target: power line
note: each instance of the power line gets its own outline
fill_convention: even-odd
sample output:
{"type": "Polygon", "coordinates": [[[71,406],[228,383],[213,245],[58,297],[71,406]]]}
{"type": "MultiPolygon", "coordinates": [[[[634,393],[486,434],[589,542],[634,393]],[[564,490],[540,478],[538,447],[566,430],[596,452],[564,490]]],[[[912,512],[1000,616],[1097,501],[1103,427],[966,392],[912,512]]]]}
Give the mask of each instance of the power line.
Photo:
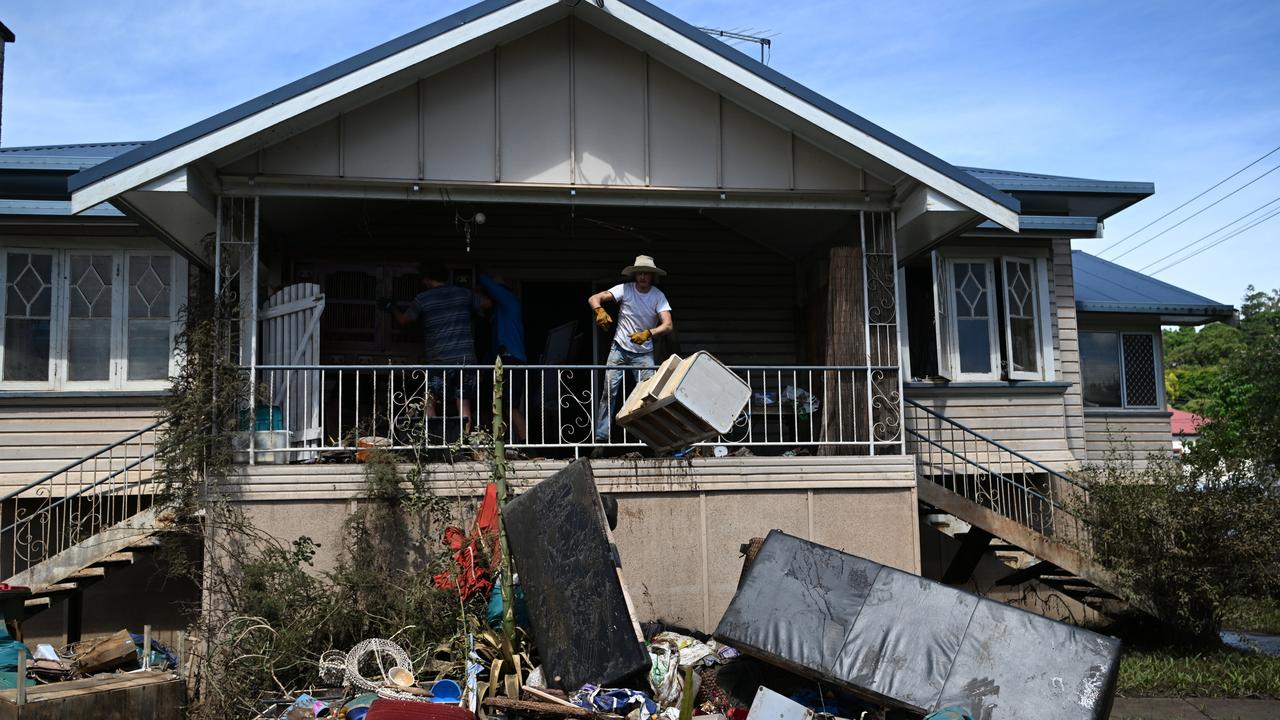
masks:
{"type": "Polygon", "coordinates": [[[1276,210],[1263,218],[1210,244],[1151,273],[1153,276],[1163,272],[1231,239],[1280,215],[1280,210],[1276,210]]]}
{"type": "Polygon", "coordinates": [[[1273,204],[1280,201],[1280,196],[1271,200],[1209,233],[1179,248],[1139,269],[1139,272],[1144,272],[1149,268],[1159,264],[1171,257],[1199,243],[1240,222],[1273,204]]]}
{"type": "Polygon", "coordinates": [[[1135,246],[1110,259],[1114,261],[1140,248],[1183,224],[1241,191],[1275,171],[1280,169],[1280,165],[1277,165],[1227,194],[1187,217],[1135,246]]]}
{"type": "Polygon", "coordinates": [[[1190,199],[1116,242],[1099,252],[1100,256],[1142,232],[1225,183],[1272,154],[1280,150],[1280,145],[1267,153],[1190,199]]]}

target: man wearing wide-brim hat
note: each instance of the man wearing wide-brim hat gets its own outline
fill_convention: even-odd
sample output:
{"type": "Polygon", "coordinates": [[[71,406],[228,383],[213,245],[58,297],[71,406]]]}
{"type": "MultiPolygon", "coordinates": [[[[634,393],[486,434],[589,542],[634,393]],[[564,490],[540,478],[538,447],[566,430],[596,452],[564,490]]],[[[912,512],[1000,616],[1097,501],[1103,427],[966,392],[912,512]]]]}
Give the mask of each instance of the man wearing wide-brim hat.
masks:
{"type": "Polygon", "coordinates": [[[658,267],[651,256],[639,255],[633,264],[623,269],[621,274],[628,277],[629,281],[590,296],[588,301],[600,330],[608,332],[614,321],[602,305],[608,303],[618,303],[618,322],[611,344],[607,364],[621,369],[607,371],[607,398],[597,405],[594,438],[597,443],[608,442],[616,402],[625,371],[633,375],[629,388],[652,375],[655,364],[652,338],[670,332],[673,328],[671,307],[664,293],[654,285],[655,278],[668,274],[658,267]]]}

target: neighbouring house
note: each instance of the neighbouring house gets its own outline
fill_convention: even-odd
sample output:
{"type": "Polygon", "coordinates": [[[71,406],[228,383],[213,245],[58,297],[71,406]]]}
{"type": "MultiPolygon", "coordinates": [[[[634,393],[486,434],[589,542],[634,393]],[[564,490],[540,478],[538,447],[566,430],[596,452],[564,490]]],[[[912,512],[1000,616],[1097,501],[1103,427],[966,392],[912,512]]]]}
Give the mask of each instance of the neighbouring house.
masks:
{"type": "Polygon", "coordinates": [[[1170,407],[1170,421],[1173,438],[1173,449],[1175,454],[1182,454],[1188,452],[1200,438],[1200,427],[1208,422],[1206,418],[1190,412],[1170,407]]]}
{"type": "Polygon", "coordinates": [[[1011,585],[1038,579],[1071,598],[1106,599],[1106,582],[1072,546],[1072,470],[1104,453],[1113,429],[1167,453],[1170,439],[1161,388],[1159,325],[1229,318],[1232,309],[1070,249],[1072,238],[1098,238],[1105,219],[1155,192],[1151,185],[952,166],[642,0],[571,4],[549,0],[488,0],[151,143],[0,149],[0,278],[5,283],[0,383],[5,578],[37,587],[43,607],[62,602],[70,634],[101,628],[130,583],[75,574],[151,542],[147,495],[159,406],[191,277],[239,300],[238,356],[252,392],[234,497],[261,526],[288,538],[306,533],[321,542],[323,569],[365,481],[351,454],[361,437],[433,454],[429,484],[438,493],[470,500],[487,478],[483,464],[444,461],[469,426],[489,425],[490,366],[424,366],[421,333],[394,323],[379,300],[407,302],[420,290],[419,262],[443,263],[453,284],[473,289],[479,272],[499,272],[523,301],[529,364],[514,369],[525,436],[506,439],[531,459],[512,462],[515,487],[524,487],[603,444],[618,453],[642,447],[621,428],[595,439],[608,342],[590,321],[585,298],[612,285],[637,254],[651,255],[669,274],[660,281],[674,308],[676,330],[659,354],[711,351],[751,385],[753,399],[731,432],[685,458],[607,459],[594,463],[599,484],[621,498],[617,540],[643,614],[709,630],[735,591],[739,543],[775,527],[910,571],[964,583],[997,546],[1016,547],[1036,560],[1000,579],[1011,585]],[[959,518],[967,531],[922,549],[922,516],[959,518]],[[84,523],[61,522],[56,514],[106,495],[124,498],[84,523]],[[686,559],[673,578],[671,556],[686,559]]]}

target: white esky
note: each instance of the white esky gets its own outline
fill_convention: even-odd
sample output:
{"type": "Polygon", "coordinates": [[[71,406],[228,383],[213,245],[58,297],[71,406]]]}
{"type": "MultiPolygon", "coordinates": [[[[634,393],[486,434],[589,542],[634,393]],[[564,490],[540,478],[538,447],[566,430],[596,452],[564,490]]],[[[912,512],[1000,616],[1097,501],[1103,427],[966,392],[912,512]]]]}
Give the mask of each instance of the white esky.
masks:
{"type": "MultiPolygon", "coordinates": [[[[929,0],[913,3],[733,0],[661,0],[660,7],[696,25],[774,34],[771,66],[951,163],[1104,179],[1155,182],[1158,194],[1110,219],[1102,240],[1077,241],[1075,247],[1097,253],[1280,144],[1280,3],[1259,1],[1225,3],[1080,0],[963,3],[929,0]]],[[[19,0],[0,6],[0,18],[19,38],[6,49],[3,130],[4,146],[154,139],[468,6],[467,0],[176,0],[19,0]]],[[[1222,302],[1238,304],[1248,284],[1267,290],[1280,286],[1279,216],[1157,277],[1222,302]]],[[[1280,196],[1279,170],[1120,260],[1135,270],[1280,196]]],[[[1113,257],[1280,163],[1280,151],[1219,189],[1103,256],[1113,257]]]]}

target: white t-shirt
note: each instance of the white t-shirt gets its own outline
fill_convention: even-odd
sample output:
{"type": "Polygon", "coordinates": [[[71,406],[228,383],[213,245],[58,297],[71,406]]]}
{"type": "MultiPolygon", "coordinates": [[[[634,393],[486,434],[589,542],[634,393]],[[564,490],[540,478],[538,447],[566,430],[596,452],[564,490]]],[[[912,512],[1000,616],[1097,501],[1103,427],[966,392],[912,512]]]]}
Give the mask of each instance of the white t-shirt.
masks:
{"type": "Polygon", "coordinates": [[[641,345],[631,342],[630,335],[643,330],[651,330],[660,324],[659,312],[671,312],[671,307],[664,293],[652,284],[648,292],[642,293],[636,289],[635,283],[629,282],[615,286],[608,291],[620,305],[614,342],[624,350],[636,353],[653,352],[652,339],[641,345]]]}

